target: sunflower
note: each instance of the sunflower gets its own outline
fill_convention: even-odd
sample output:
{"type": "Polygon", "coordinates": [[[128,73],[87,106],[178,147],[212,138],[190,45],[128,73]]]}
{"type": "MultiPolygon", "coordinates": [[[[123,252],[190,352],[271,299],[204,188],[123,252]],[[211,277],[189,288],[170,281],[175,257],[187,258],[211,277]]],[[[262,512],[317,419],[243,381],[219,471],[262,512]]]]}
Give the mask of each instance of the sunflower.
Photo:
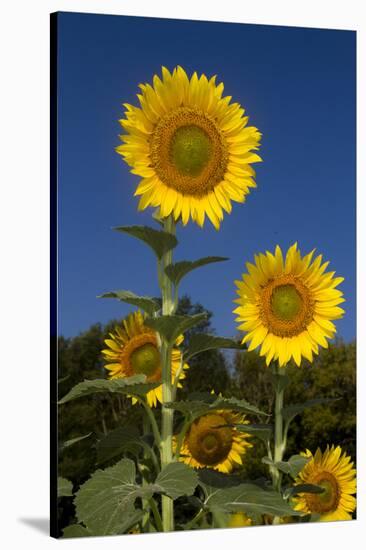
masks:
{"type": "Polygon", "coordinates": [[[211,468],[224,473],[230,473],[235,465],[241,465],[243,456],[248,448],[253,446],[247,439],[250,435],[239,431],[231,425],[247,423],[244,415],[240,415],[227,410],[222,410],[203,415],[195,420],[191,425],[184,439],[180,452],[180,460],[185,463],[195,468],[211,468]]]}
{"type": "MultiPolygon", "coordinates": [[[[156,332],[148,327],[144,323],[145,315],[139,310],[130,314],[122,321],[121,326],[116,326],[113,332],[110,333],[110,339],[104,340],[108,348],[101,351],[107,363],[104,368],[108,369],[110,378],[123,378],[132,376],[138,374],[145,374],[148,382],[156,382],[161,380],[162,373],[161,364],[161,358],[158,343],[158,336],[156,332]]],[[[158,400],[162,404],[162,384],[146,394],[148,405],[155,408],[158,400]]],[[[181,364],[181,352],[177,349],[173,348],[171,365],[172,369],[172,381],[174,381],[177,372],[181,364]]],[[[179,337],[176,342],[176,345],[180,345],[184,337],[179,337]]],[[[180,374],[179,379],[186,378],[183,370],[180,374]]],[[[182,369],[187,369],[188,365],[184,364],[182,369]]],[[[182,387],[179,383],[177,387],[182,387]]]]}
{"type": "Polygon", "coordinates": [[[313,261],[314,250],[302,258],[296,243],[289,248],[285,260],[278,245],[274,254],[268,252],[255,256],[255,265],[246,263],[248,273],[243,274],[241,281],[235,281],[239,298],[234,301],[240,305],[233,311],[238,315],[236,319],[240,324],[238,328],[246,332],[242,342],[250,342],[248,352],[260,346],[260,356],[266,356],[266,364],[278,359],[280,367],[284,366],[293,358],[297,366],[300,366],[302,356],[312,362],[314,353],[318,354],[318,346],[328,347],[327,340],[335,335],[336,327],[332,321],[343,317],[344,311],[338,304],[344,302],[343,293],[336,288],[344,279],[340,277],[334,277],[335,272],[325,272],[329,262],[322,263],[322,255],[317,256],[313,261]]]}
{"type": "Polygon", "coordinates": [[[153,78],[153,84],[140,84],[141,93],[137,95],[141,107],[125,104],[125,118],[119,121],[126,133],[119,137],[124,143],[115,149],[132,168],[131,172],[142,178],[134,194],[140,196],[139,211],[149,206],[159,207],[159,215],[164,218],[171,214],[186,225],[190,218],[202,227],[206,215],[218,230],[224,211],[231,213],[231,201],[243,203],[251,187],[256,187],[252,163],[262,161],[254,151],[258,149],[261,135],[255,127],[247,126],[248,117],[244,117],[244,109],[237,103],[231,103],[231,96],[222,97],[224,85],[215,83],[215,76],[209,80],[203,73],[199,78],[195,71],[190,80],[183,68],[179,66],[171,72],[162,66],[162,80],[156,74],[153,78]]]}
{"type": "Polygon", "coordinates": [[[314,456],[309,450],[302,454],[310,459],[301,471],[295,481],[295,484],[314,484],[323,487],[324,491],[320,494],[308,493],[301,493],[293,499],[296,510],[320,515],[319,521],[352,520],[352,513],[356,507],[356,499],[352,495],[356,493],[356,471],[353,466],[351,459],[345,452],[342,456],[342,450],[340,446],[334,447],[334,444],[330,449],[328,445],[324,453],[318,448],[314,456]]]}
{"type": "Polygon", "coordinates": [[[237,513],[230,514],[227,527],[231,528],[234,527],[244,527],[253,525],[252,519],[248,517],[245,513],[241,512],[237,512],[237,513]]]}

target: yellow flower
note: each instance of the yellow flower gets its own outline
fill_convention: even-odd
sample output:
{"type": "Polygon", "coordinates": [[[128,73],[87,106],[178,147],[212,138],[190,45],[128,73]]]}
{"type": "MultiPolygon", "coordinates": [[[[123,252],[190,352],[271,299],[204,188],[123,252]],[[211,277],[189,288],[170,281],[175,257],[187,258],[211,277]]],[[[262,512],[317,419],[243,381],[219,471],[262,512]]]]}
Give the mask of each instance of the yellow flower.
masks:
{"type": "Polygon", "coordinates": [[[228,410],[220,410],[201,416],[192,423],[184,439],[180,452],[180,460],[185,463],[195,468],[211,468],[224,473],[230,473],[235,465],[241,465],[243,456],[248,448],[253,445],[246,439],[251,435],[239,431],[230,425],[248,423],[244,415],[240,415],[228,410]]]}
{"type": "Polygon", "coordinates": [[[356,472],[350,457],[342,453],[341,447],[333,445],[330,449],[328,445],[324,453],[318,448],[314,456],[309,450],[302,454],[311,459],[301,471],[295,481],[295,484],[312,484],[319,485],[324,488],[324,492],[319,494],[307,493],[301,493],[292,500],[295,505],[295,509],[303,512],[320,514],[319,521],[352,520],[352,513],[356,508],[356,499],[352,495],[356,493],[356,472]]]}
{"type": "Polygon", "coordinates": [[[252,520],[246,514],[242,512],[240,512],[236,513],[230,514],[229,520],[227,525],[229,528],[236,527],[240,527],[251,526],[252,524],[252,520]]]}
{"type": "Polygon", "coordinates": [[[137,95],[141,107],[125,104],[125,118],[119,122],[127,133],[120,136],[123,144],[115,148],[131,168],[131,172],[142,178],[134,194],[140,196],[139,211],[149,206],[159,207],[161,218],[172,214],[175,220],[181,219],[184,225],[191,219],[203,227],[205,214],[218,230],[224,211],[231,213],[231,201],[243,203],[251,187],[256,187],[254,169],[249,165],[262,159],[252,151],[258,150],[261,135],[255,127],[247,126],[248,117],[244,117],[244,109],[237,103],[230,103],[231,96],[222,97],[224,85],[215,83],[216,76],[209,79],[203,73],[199,78],[195,71],[190,80],[183,68],[178,66],[171,73],[163,66],[161,80],[156,74],[153,78],[153,84],[140,84],[141,93],[137,95]]]}
{"type": "Polygon", "coordinates": [[[239,298],[234,301],[240,305],[233,312],[238,314],[236,321],[240,323],[238,328],[246,333],[242,342],[250,342],[249,352],[261,345],[260,356],[266,356],[267,366],[273,360],[278,360],[280,367],[284,366],[293,358],[296,364],[300,367],[302,356],[312,362],[314,353],[318,354],[318,346],[328,347],[327,340],[335,336],[336,328],[332,321],[343,317],[344,311],[338,304],[344,302],[343,293],[336,288],[344,279],[340,277],[334,277],[335,272],[325,272],[329,262],[322,263],[322,255],[317,256],[312,262],[314,250],[302,258],[296,243],[289,248],[285,260],[278,245],[274,254],[268,252],[255,256],[255,265],[246,263],[248,273],[243,274],[241,281],[235,281],[239,298]]]}
{"type": "MultiPolygon", "coordinates": [[[[128,315],[122,322],[121,326],[116,326],[114,332],[110,332],[110,339],[104,340],[109,349],[101,350],[107,363],[104,367],[109,370],[109,378],[123,378],[132,376],[138,374],[145,374],[148,382],[157,382],[161,380],[162,373],[160,351],[159,352],[157,333],[152,329],[148,327],[144,324],[145,315],[139,310],[128,315]]],[[[148,405],[155,408],[157,401],[162,402],[162,384],[146,394],[148,405]]],[[[174,382],[175,376],[181,365],[181,352],[174,348],[172,351],[172,382],[174,382]]],[[[176,345],[180,345],[184,337],[179,337],[176,342],[176,345]]],[[[186,378],[183,371],[179,374],[179,379],[186,378]]],[[[188,365],[184,364],[183,369],[187,369],[188,365]]],[[[182,387],[179,383],[177,387],[182,387]]]]}

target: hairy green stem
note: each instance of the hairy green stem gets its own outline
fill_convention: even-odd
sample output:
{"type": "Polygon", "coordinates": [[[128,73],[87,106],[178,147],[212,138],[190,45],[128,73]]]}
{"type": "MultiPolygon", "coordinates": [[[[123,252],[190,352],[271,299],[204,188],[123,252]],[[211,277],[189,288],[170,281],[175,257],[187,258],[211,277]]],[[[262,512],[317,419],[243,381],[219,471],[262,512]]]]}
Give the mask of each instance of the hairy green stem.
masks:
{"type": "Polygon", "coordinates": [[[273,459],[272,451],[270,441],[268,441],[266,447],[267,445],[267,453],[270,460],[272,461],[273,459]]]}
{"type": "MultiPolygon", "coordinates": [[[[285,368],[276,367],[275,372],[276,376],[275,389],[275,422],[274,445],[274,450],[273,459],[275,463],[282,460],[285,448],[284,433],[284,424],[282,412],[283,411],[284,393],[284,386],[281,382],[280,376],[285,375],[285,368]]],[[[272,474],[273,488],[281,494],[282,474],[276,467],[272,467],[271,472],[272,474]]],[[[279,517],[275,516],[272,524],[278,524],[280,521],[279,517]]]]}
{"type": "MultiPolygon", "coordinates": [[[[162,368],[162,422],[161,443],[160,447],[161,451],[161,462],[162,468],[173,461],[172,445],[173,429],[173,409],[168,408],[164,405],[173,400],[172,374],[171,371],[171,344],[168,344],[162,337],[161,346],[162,368]]],[[[176,307],[176,299],[173,295],[173,287],[172,283],[166,274],[165,269],[172,264],[172,250],[170,250],[163,255],[161,262],[160,279],[160,283],[162,299],[162,315],[170,315],[174,314],[176,307]]],[[[174,530],[174,515],[173,500],[164,494],[162,497],[162,519],[163,529],[165,532],[174,530]]],[[[164,221],[164,231],[171,234],[175,235],[175,223],[173,217],[169,216],[164,221]]]]}
{"type": "Polygon", "coordinates": [[[184,424],[180,432],[177,437],[176,442],[175,456],[176,460],[178,460],[180,455],[180,451],[184,440],[184,438],[190,426],[191,422],[186,420],[185,420],[184,424]]]}
{"type": "MultiPolygon", "coordinates": [[[[149,521],[150,514],[149,507],[149,503],[148,499],[142,499],[142,506],[144,513],[144,515],[142,519],[142,526],[144,530],[144,532],[149,521]]],[[[143,419],[143,434],[144,436],[148,434],[149,430],[149,423],[148,419],[144,414],[143,419]]],[[[148,458],[148,454],[147,450],[144,445],[144,450],[143,455],[144,459],[148,458]]],[[[142,485],[144,486],[148,485],[144,475],[142,477],[142,485]]]]}
{"type": "Polygon", "coordinates": [[[144,398],[138,397],[136,398],[138,402],[143,405],[144,408],[150,423],[153,433],[156,445],[160,448],[161,441],[161,437],[157,422],[156,421],[155,417],[151,409],[146,402],[144,398]]]}
{"type": "Polygon", "coordinates": [[[185,530],[189,530],[193,527],[205,516],[206,512],[204,509],[200,509],[197,513],[192,519],[192,520],[187,523],[185,527],[185,530]]]}
{"type": "Polygon", "coordinates": [[[283,448],[285,451],[287,444],[287,439],[290,422],[288,419],[285,423],[284,421],[283,439],[283,448]]]}
{"type": "Polygon", "coordinates": [[[180,365],[175,375],[174,381],[172,387],[172,401],[175,401],[177,389],[179,381],[180,376],[183,370],[184,365],[183,358],[183,353],[181,356],[180,365]]]}
{"type": "Polygon", "coordinates": [[[153,514],[157,530],[157,531],[162,532],[164,531],[161,516],[158,509],[157,505],[154,499],[152,497],[149,501],[150,508],[153,514]]]}
{"type": "Polygon", "coordinates": [[[144,442],[143,445],[143,447],[144,449],[151,459],[153,463],[155,470],[156,474],[159,474],[160,470],[160,464],[155,453],[153,446],[149,446],[148,444],[144,442]]]}

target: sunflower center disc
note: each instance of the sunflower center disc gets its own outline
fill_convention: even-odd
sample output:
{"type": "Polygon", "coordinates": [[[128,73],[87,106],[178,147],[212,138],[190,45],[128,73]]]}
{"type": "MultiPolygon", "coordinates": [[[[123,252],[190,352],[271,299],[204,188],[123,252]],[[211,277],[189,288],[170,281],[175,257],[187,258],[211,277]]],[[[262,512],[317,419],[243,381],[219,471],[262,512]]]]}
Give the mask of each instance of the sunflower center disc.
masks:
{"type": "Polygon", "coordinates": [[[311,482],[324,488],[324,492],[319,494],[307,494],[307,501],[310,511],[317,513],[325,513],[333,511],[337,508],[339,501],[339,490],[337,482],[333,475],[327,472],[323,472],[311,482]]]}
{"type": "Polygon", "coordinates": [[[213,465],[225,460],[230,452],[232,444],[232,432],[231,428],[223,426],[226,422],[224,418],[219,415],[204,415],[192,424],[188,437],[188,446],[191,454],[200,464],[207,465],[213,465]]]}
{"type": "Polygon", "coordinates": [[[313,318],[314,305],[314,301],[308,289],[299,278],[297,278],[291,274],[285,274],[270,280],[262,289],[260,307],[262,321],[272,334],[281,337],[292,337],[297,335],[304,331],[313,318]]]}
{"type": "Polygon", "coordinates": [[[198,176],[202,171],[209,161],[212,153],[212,144],[210,138],[203,129],[193,125],[183,126],[177,129],[173,136],[171,144],[171,156],[173,163],[182,174],[192,176],[198,176]]]}
{"type": "Polygon", "coordinates": [[[162,117],[154,129],[150,144],[150,151],[151,165],[161,181],[167,186],[185,195],[198,196],[202,197],[213,190],[224,178],[228,161],[228,146],[223,133],[215,120],[197,108],[180,107],[162,117]]]}
{"type": "Polygon", "coordinates": [[[216,436],[213,434],[209,433],[203,438],[202,443],[203,448],[205,448],[208,452],[212,451],[216,448],[218,444],[218,440],[216,436]]]}
{"type": "Polygon", "coordinates": [[[147,343],[139,348],[132,352],[130,359],[133,370],[136,374],[145,374],[146,376],[150,376],[154,374],[160,367],[160,355],[158,349],[153,344],[147,343]]]}
{"type": "Polygon", "coordinates": [[[284,321],[292,321],[297,317],[302,308],[303,302],[301,296],[293,285],[283,285],[275,288],[272,293],[271,304],[272,310],[275,316],[284,321]]]}

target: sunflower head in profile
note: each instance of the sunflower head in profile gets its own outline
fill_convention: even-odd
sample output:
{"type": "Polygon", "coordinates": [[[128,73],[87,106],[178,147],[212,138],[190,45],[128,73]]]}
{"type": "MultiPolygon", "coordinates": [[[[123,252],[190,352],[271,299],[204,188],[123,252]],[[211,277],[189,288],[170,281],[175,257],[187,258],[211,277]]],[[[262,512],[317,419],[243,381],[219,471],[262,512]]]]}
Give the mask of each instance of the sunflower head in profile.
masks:
{"type": "Polygon", "coordinates": [[[247,423],[244,416],[228,410],[220,410],[201,416],[192,423],[185,437],[180,451],[181,455],[180,460],[189,465],[195,468],[211,468],[224,473],[230,473],[235,465],[241,465],[243,456],[248,448],[252,446],[248,439],[250,435],[239,431],[231,425],[247,423]]]}
{"type": "Polygon", "coordinates": [[[206,215],[218,230],[224,211],[231,213],[231,201],[243,203],[251,188],[256,186],[254,179],[255,173],[250,164],[262,160],[254,151],[258,149],[261,135],[255,127],[247,126],[248,119],[239,103],[231,103],[231,96],[223,96],[224,85],[215,83],[216,76],[209,79],[203,74],[199,77],[195,71],[190,79],[183,68],[178,66],[171,73],[163,66],[161,79],[155,74],[152,84],[140,84],[139,107],[125,103],[125,118],[119,121],[126,133],[120,136],[123,144],[115,148],[132,169],[132,173],[142,178],[134,195],[141,196],[138,209],[143,210],[148,206],[157,207],[162,218],[172,214],[175,220],[181,219],[184,225],[191,219],[203,227],[206,215]]]}
{"type": "Polygon", "coordinates": [[[310,459],[301,471],[295,481],[295,484],[313,484],[318,485],[325,490],[321,493],[301,493],[293,499],[293,503],[296,510],[320,515],[319,521],[352,520],[352,513],[356,507],[356,498],[353,496],[356,492],[356,472],[350,457],[343,453],[341,447],[328,446],[323,454],[319,448],[314,455],[308,450],[302,454],[310,459]]]}
{"type": "MultiPolygon", "coordinates": [[[[110,338],[105,340],[107,348],[101,351],[107,363],[105,367],[109,372],[109,378],[123,378],[132,376],[138,374],[145,374],[147,382],[159,382],[162,376],[161,359],[158,343],[158,336],[156,332],[148,327],[144,324],[145,316],[140,310],[128,315],[122,322],[120,326],[116,326],[113,332],[109,334],[110,338]]],[[[152,407],[156,406],[157,402],[162,402],[162,386],[160,385],[146,394],[148,404],[152,407]]],[[[173,382],[181,363],[181,352],[176,347],[172,351],[172,380],[173,382]]],[[[184,337],[180,337],[176,342],[176,345],[180,345],[184,337]]],[[[185,378],[183,370],[180,374],[179,380],[185,378]]],[[[183,369],[187,369],[188,365],[184,364],[183,369]]]]}
{"type": "Polygon", "coordinates": [[[231,528],[234,527],[245,527],[253,525],[252,519],[249,517],[243,512],[239,512],[231,514],[230,515],[228,522],[227,527],[231,528]]]}
{"type": "Polygon", "coordinates": [[[248,350],[251,351],[260,346],[260,355],[265,356],[267,365],[273,360],[278,360],[280,367],[285,366],[292,358],[299,367],[303,356],[312,363],[313,353],[317,354],[319,345],[325,348],[328,347],[328,340],[335,335],[336,329],[333,321],[342,317],[345,311],[338,305],[345,301],[342,292],[336,288],[344,279],[340,277],[335,277],[335,272],[326,272],[329,262],[322,263],[322,255],[317,256],[313,261],[314,250],[302,258],[295,242],[289,249],[284,259],[281,249],[277,246],[274,254],[268,252],[255,256],[255,264],[246,263],[247,271],[240,281],[235,281],[239,298],[234,301],[240,305],[233,312],[237,314],[238,328],[246,333],[242,342],[249,342],[248,350]]]}

